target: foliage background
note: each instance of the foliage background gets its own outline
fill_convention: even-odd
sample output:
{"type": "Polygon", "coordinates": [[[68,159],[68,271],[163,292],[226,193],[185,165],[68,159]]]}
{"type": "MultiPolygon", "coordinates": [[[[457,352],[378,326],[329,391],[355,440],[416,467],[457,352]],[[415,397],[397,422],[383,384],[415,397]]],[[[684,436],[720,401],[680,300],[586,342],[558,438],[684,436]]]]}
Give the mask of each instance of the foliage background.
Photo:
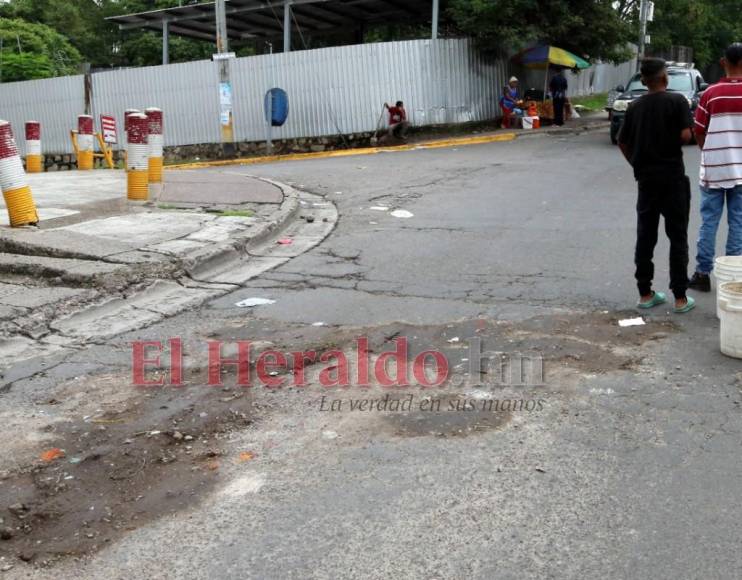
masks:
{"type": "MultiPolygon", "coordinates": [[[[195,0],[10,0],[0,4],[0,80],[9,81],[79,73],[81,63],[90,63],[94,69],[160,64],[161,38],[159,33],[133,30],[122,31],[104,19],[109,16],[175,6],[195,0]]],[[[442,0],[444,8],[441,30],[446,35],[466,35],[474,37],[482,50],[497,54],[510,53],[537,42],[556,45],[592,60],[620,62],[630,56],[626,43],[637,41],[639,0],[442,0]]],[[[694,48],[697,66],[707,67],[715,63],[725,47],[734,40],[742,40],[742,0],[656,0],[655,20],[648,29],[653,41],[649,50],[661,53],[676,44],[694,48]]],[[[401,22],[390,22],[369,29],[364,37],[367,42],[425,37],[428,27],[401,22]]],[[[172,35],[170,39],[170,61],[177,62],[209,58],[214,50],[212,42],[185,39],[172,35]]],[[[306,47],[355,42],[352,34],[322,38],[309,38],[306,47]]],[[[240,56],[266,50],[265,42],[245,41],[231,46],[240,56]]]]}

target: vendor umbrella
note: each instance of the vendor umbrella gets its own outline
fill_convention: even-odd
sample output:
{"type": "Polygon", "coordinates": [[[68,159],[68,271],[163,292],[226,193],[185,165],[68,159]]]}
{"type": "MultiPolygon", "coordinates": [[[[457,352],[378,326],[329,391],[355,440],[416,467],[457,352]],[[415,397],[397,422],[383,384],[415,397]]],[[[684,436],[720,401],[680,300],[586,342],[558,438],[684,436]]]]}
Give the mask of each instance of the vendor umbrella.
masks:
{"type": "Polygon", "coordinates": [[[513,57],[513,61],[518,63],[528,68],[540,69],[544,68],[548,69],[549,65],[561,66],[574,69],[575,68],[582,69],[591,67],[589,63],[578,56],[563,49],[557,47],[545,45],[539,45],[520,52],[513,57]]]}
{"type": "Polygon", "coordinates": [[[512,58],[513,61],[527,68],[546,70],[546,78],[544,88],[544,100],[548,83],[548,69],[550,65],[559,66],[574,69],[584,69],[590,67],[590,63],[576,55],[568,51],[557,47],[546,45],[539,45],[520,52],[512,58]]]}

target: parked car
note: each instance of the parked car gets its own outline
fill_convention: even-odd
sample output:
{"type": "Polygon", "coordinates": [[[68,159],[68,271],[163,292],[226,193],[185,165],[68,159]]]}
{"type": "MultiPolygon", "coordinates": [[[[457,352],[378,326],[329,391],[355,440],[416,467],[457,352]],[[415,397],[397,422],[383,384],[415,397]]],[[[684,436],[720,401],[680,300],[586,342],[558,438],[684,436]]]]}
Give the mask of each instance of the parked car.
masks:
{"type": "MultiPolygon", "coordinates": [[[[675,64],[669,64],[668,69],[669,81],[668,90],[683,94],[688,101],[691,111],[693,116],[701,95],[708,87],[700,72],[691,66],[675,64]]],[[[626,87],[620,86],[616,88],[617,95],[608,108],[611,121],[610,137],[613,144],[617,144],[618,136],[627,108],[631,102],[645,94],[648,90],[646,86],[642,84],[640,74],[636,73],[631,79],[626,87]]]]}

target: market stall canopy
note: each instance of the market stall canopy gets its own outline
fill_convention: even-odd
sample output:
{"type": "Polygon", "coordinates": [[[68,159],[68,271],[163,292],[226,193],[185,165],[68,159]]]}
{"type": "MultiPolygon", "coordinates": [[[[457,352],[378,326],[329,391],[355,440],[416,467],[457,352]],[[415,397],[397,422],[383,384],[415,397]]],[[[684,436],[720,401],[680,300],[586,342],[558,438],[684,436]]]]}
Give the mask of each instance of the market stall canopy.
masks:
{"type": "Polygon", "coordinates": [[[522,51],[514,56],[512,60],[528,68],[540,69],[544,69],[551,65],[556,66],[561,66],[573,69],[584,69],[590,67],[590,63],[576,55],[568,51],[557,47],[546,45],[539,45],[522,51]]]}

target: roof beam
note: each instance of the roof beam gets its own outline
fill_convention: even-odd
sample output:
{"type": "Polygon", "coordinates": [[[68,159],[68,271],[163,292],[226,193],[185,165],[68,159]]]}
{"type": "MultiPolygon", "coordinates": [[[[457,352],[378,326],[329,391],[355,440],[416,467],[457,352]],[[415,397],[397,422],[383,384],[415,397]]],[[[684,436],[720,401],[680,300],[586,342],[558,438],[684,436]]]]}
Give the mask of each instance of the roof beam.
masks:
{"type": "MultiPolygon", "coordinates": [[[[408,16],[413,16],[415,21],[432,22],[430,7],[435,0],[291,0],[292,19],[309,35],[328,34],[390,19],[409,20],[408,16]]],[[[214,22],[215,1],[106,18],[116,23],[121,30],[144,29],[162,32],[163,22],[167,21],[170,33],[213,41],[216,33],[214,22]]],[[[284,0],[226,0],[225,12],[228,16],[228,38],[270,37],[279,36],[283,33],[284,0]]]]}
{"type": "MultiPolygon", "coordinates": [[[[215,2],[205,3],[151,11],[128,15],[110,17],[106,20],[118,21],[135,18],[137,20],[119,23],[119,29],[123,30],[141,27],[153,22],[161,23],[163,19],[167,18],[169,22],[195,21],[214,17],[215,2]]],[[[283,0],[273,0],[266,2],[257,0],[253,5],[233,5],[226,8],[226,16],[249,12],[253,12],[283,7],[283,0]]],[[[292,6],[327,2],[331,0],[292,0],[292,6]]]]}

